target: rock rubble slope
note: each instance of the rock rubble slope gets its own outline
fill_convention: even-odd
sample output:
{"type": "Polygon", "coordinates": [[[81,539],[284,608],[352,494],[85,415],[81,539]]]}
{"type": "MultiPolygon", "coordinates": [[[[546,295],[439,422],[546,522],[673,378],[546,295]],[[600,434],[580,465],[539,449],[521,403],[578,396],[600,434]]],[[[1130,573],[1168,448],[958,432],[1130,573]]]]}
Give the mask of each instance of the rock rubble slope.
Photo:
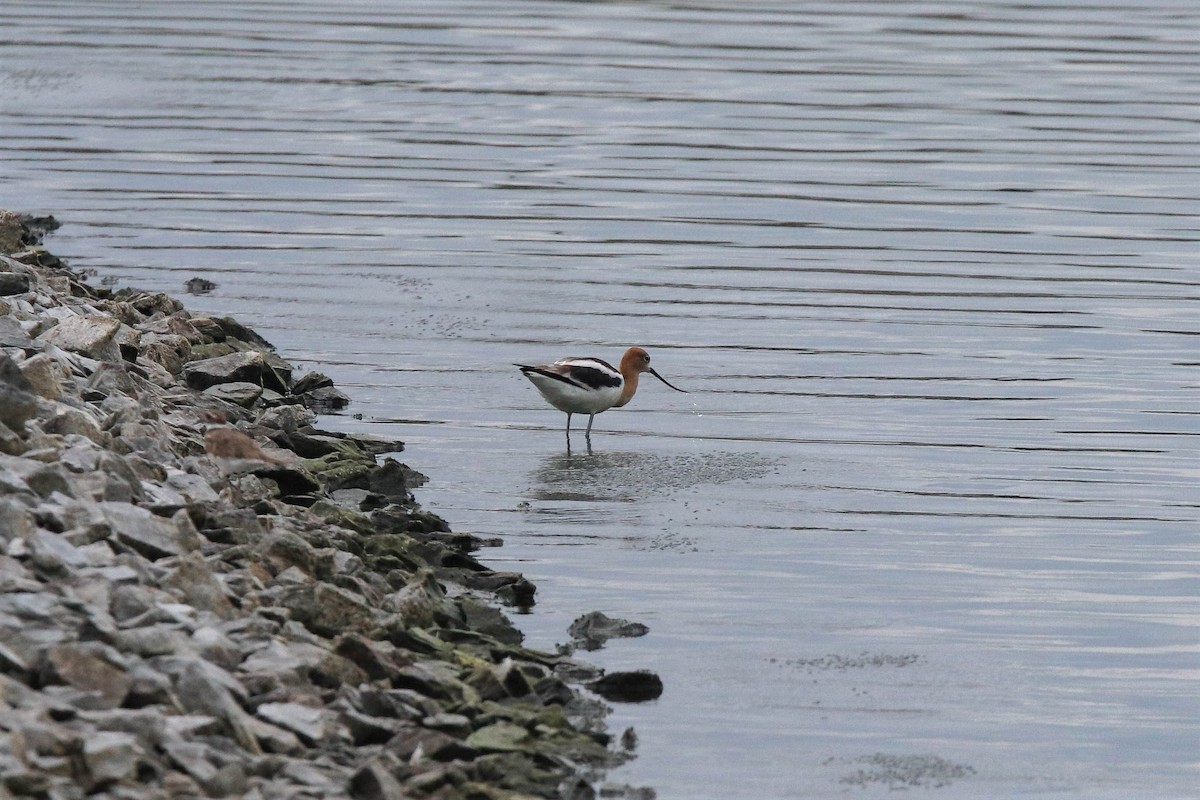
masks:
{"type": "Polygon", "coordinates": [[[623,756],[597,728],[597,709],[561,677],[596,678],[575,661],[521,647],[521,635],[493,604],[530,605],[535,589],[518,574],[489,570],[470,553],[480,544],[417,507],[409,490],[415,474],[385,454],[402,446],[320,431],[305,403],[309,386],[326,402],[335,391],[322,375],[298,385],[293,369],[260,337],[236,321],[191,313],[169,295],[91,288],[36,244],[44,222],[0,215],[0,350],[0,800],[11,798],[441,798],[592,797],[591,781],[623,756]]]}

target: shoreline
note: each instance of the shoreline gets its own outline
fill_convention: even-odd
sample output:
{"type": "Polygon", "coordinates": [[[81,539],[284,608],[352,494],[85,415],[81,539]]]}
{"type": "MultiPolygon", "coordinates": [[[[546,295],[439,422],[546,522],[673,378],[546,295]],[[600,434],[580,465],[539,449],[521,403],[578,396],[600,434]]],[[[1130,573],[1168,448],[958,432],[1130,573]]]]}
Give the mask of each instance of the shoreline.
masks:
{"type": "MultiPolygon", "coordinates": [[[[115,797],[592,798],[606,770],[633,756],[604,731],[605,706],[579,688],[600,681],[602,671],[564,655],[525,649],[521,633],[495,605],[531,606],[536,589],[521,574],[491,570],[470,554],[484,543],[420,508],[410,490],[420,477],[392,457],[404,444],[319,430],[313,410],[349,400],[318,372],[299,377],[263,338],[235,319],[193,314],[171,295],[92,287],[39,245],[58,222],[0,212],[0,533],[0,800],[10,797],[115,797]]],[[[650,797],[650,790],[605,785],[605,797],[650,797]]]]}

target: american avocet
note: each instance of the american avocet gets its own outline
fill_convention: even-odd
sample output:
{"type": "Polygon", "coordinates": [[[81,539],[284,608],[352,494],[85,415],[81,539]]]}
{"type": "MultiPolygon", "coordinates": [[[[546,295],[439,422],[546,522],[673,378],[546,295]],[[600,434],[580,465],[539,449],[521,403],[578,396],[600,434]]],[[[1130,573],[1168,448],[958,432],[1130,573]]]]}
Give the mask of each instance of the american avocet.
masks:
{"type": "Polygon", "coordinates": [[[637,389],[640,373],[648,372],[676,391],[685,392],[671,384],[651,367],[649,354],[642,347],[631,347],[623,355],[618,369],[598,358],[565,358],[551,364],[534,366],[515,364],[551,405],[567,414],[566,432],[569,439],[571,417],[573,413],[589,414],[589,419],[585,435],[589,440],[594,416],[613,407],[622,407],[631,400],[637,389]]]}

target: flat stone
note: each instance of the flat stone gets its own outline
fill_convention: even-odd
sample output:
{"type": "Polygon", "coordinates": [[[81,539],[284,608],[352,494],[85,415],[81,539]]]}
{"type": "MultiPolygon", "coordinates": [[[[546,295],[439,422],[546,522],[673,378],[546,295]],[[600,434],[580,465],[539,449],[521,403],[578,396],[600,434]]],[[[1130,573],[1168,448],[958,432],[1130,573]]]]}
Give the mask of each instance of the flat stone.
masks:
{"type": "Polygon", "coordinates": [[[121,781],[135,776],[141,749],[135,736],[125,733],[100,731],[92,733],[85,737],[83,747],[83,756],[90,780],[92,790],[108,784],[121,781]]]}
{"type": "Polygon", "coordinates": [[[327,711],[296,703],[284,702],[282,703],[264,703],[255,710],[259,718],[290,731],[298,736],[309,746],[314,746],[327,736],[327,711]]]}
{"type": "Polygon", "coordinates": [[[80,577],[102,580],[113,585],[135,583],[139,581],[141,577],[140,573],[126,565],[120,564],[107,567],[98,567],[81,569],[79,573],[80,577]]]}
{"type": "Polygon", "coordinates": [[[453,735],[461,735],[471,730],[471,719],[465,715],[454,713],[439,713],[422,719],[422,724],[426,727],[447,732],[453,735]]]}
{"type": "Polygon", "coordinates": [[[412,723],[406,720],[389,717],[381,717],[369,715],[350,708],[341,710],[340,717],[341,721],[346,727],[351,735],[353,743],[357,746],[386,743],[394,736],[410,727],[412,723]]]}
{"type": "Polygon", "coordinates": [[[524,750],[530,747],[533,740],[530,734],[524,727],[506,722],[498,722],[475,731],[465,740],[468,745],[484,752],[499,752],[524,750]]]}
{"type": "Polygon", "coordinates": [[[166,485],[179,493],[190,503],[205,503],[216,502],[220,499],[218,494],[202,476],[192,473],[184,472],[169,467],[167,471],[166,485]]]}
{"type": "MultiPolygon", "coordinates": [[[[187,357],[180,355],[178,348],[171,343],[162,341],[151,341],[142,343],[139,349],[139,360],[144,359],[156,364],[172,374],[179,374],[182,370],[187,357]]],[[[190,344],[187,351],[190,355],[190,344]]]]}
{"type": "Polygon", "coordinates": [[[172,714],[163,717],[164,729],[164,736],[171,737],[209,736],[221,733],[221,721],[211,715],[195,714],[172,714]]]}
{"type": "Polygon", "coordinates": [[[289,433],[312,425],[315,420],[313,412],[299,405],[286,405],[264,410],[258,418],[257,423],[262,426],[279,430],[289,433]]]}
{"type": "Polygon", "coordinates": [[[239,647],[228,637],[213,627],[202,627],[192,632],[191,640],[192,645],[203,658],[225,669],[230,670],[236,668],[242,661],[244,657],[239,647]]]}
{"type": "Polygon", "coordinates": [[[23,476],[29,488],[44,498],[49,498],[57,493],[62,498],[69,498],[75,493],[67,477],[68,473],[62,465],[56,463],[44,464],[33,461],[34,468],[23,476]]]}
{"type": "Polygon", "coordinates": [[[56,360],[42,352],[29,358],[20,365],[21,372],[29,382],[33,390],[42,397],[53,400],[60,400],[63,395],[62,384],[66,377],[62,368],[56,360]]]}
{"type": "Polygon", "coordinates": [[[203,390],[216,385],[237,382],[246,382],[285,393],[288,388],[266,362],[262,354],[256,351],[231,353],[227,355],[193,361],[185,365],[183,372],[188,386],[195,389],[203,390]]]}
{"type": "Polygon", "coordinates": [[[166,718],[161,709],[149,707],[136,709],[122,708],[93,711],[80,711],[77,718],[99,730],[122,733],[132,735],[143,749],[157,747],[167,732],[166,718]]]}
{"type": "Polygon", "coordinates": [[[470,761],[479,756],[481,752],[462,740],[439,731],[427,729],[413,725],[392,738],[387,744],[387,752],[407,761],[419,753],[425,759],[446,762],[456,760],[470,761]]]}
{"type": "Polygon", "coordinates": [[[124,668],[116,664],[105,655],[103,648],[82,644],[63,644],[52,648],[47,654],[47,664],[58,678],[77,689],[97,694],[104,703],[103,707],[113,708],[121,705],[129,691],[132,681],[124,668]]]}
{"type": "Polygon", "coordinates": [[[217,776],[218,768],[214,762],[215,752],[205,744],[169,737],[164,741],[162,748],[169,761],[182,770],[202,786],[207,786],[217,776]]]}
{"type": "Polygon", "coordinates": [[[406,796],[403,786],[393,773],[400,765],[391,754],[385,753],[371,759],[354,773],[349,782],[349,796],[355,800],[392,800],[406,796]]]}
{"type": "Polygon", "coordinates": [[[38,337],[42,342],[101,361],[118,361],[122,358],[115,338],[121,327],[121,323],[111,316],[89,315],[71,317],[64,320],[38,337]]]}
{"type": "Polygon", "coordinates": [[[263,752],[270,753],[293,755],[298,755],[304,752],[305,746],[297,736],[292,732],[253,716],[248,715],[245,722],[246,728],[255,738],[263,752]]]}
{"type": "Polygon", "coordinates": [[[99,504],[102,512],[112,532],[112,538],[152,560],[182,555],[185,551],[176,526],[155,516],[145,509],[126,503],[105,501],[99,504]]]}
{"type": "Polygon", "coordinates": [[[9,272],[0,272],[0,296],[8,296],[27,293],[30,289],[31,280],[29,275],[9,272]]]}
{"type": "Polygon", "coordinates": [[[243,381],[237,381],[212,386],[204,390],[205,395],[246,408],[252,407],[261,397],[264,391],[263,387],[257,384],[243,381]]]}
{"type": "MultiPolygon", "coordinates": [[[[301,467],[294,467],[283,464],[256,465],[250,470],[252,474],[260,479],[273,481],[278,489],[278,494],[283,498],[314,494],[320,491],[321,485],[311,473],[301,467]]],[[[304,504],[311,505],[312,497],[304,504]]]]}
{"type": "MultiPolygon", "coordinates": [[[[193,661],[184,666],[176,682],[176,689],[180,702],[187,711],[210,715],[222,720],[228,727],[233,737],[243,748],[256,755],[262,752],[250,721],[254,719],[244,711],[230,691],[230,682],[240,687],[236,680],[214,665],[201,661],[193,661]]],[[[243,695],[246,690],[241,686],[243,695]]]]}
{"type": "Polygon", "coordinates": [[[269,350],[273,349],[273,345],[255,331],[230,315],[213,320],[224,332],[226,340],[236,340],[255,347],[269,350]]]}
{"type": "MultiPolygon", "coordinates": [[[[6,315],[12,312],[5,312],[0,318],[0,347],[19,349],[28,352],[41,350],[43,345],[32,340],[17,319],[6,315]]],[[[10,305],[4,301],[0,300],[0,304],[10,305]]]]}
{"type": "Polygon", "coordinates": [[[61,535],[47,530],[37,529],[29,539],[34,564],[44,569],[50,568],[75,570],[90,567],[90,562],[84,554],[61,535]]]}
{"type": "Polygon", "coordinates": [[[145,658],[173,654],[180,651],[188,637],[175,628],[162,625],[153,625],[116,632],[111,640],[124,652],[129,652],[145,658]]]}
{"type": "Polygon", "coordinates": [[[201,554],[193,551],[180,559],[175,569],[164,578],[161,585],[171,591],[196,608],[208,611],[223,619],[230,619],[234,614],[234,608],[222,585],[216,578],[201,554]]]}
{"type": "Polygon", "coordinates": [[[29,671],[30,667],[27,661],[18,653],[7,646],[4,642],[0,642],[0,673],[25,673],[29,671]]]}
{"type": "Polygon", "coordinates": [[[347,632],[369,632],[374,622],[374,610],[362,598],[340,587],[319,583],[306,586],[293,587],[280,597],[279,604],[290,609],[294,618],[315,634],[330,637],[347,632]]]}
{"type": "Polygon", "coordinates": [[[52,411],[43,419],[42,427],[45,432],[64,436],[77,435],[85,437],[99,444],[106,444],[110,436],[102,430],[98,421],[86,412],[63,403],[53,403],[53,406],[52,411]]]}
{"type": "Polygon", "coordinates": [[[318,388],[299,395],[305,407],[320,412],[339,410],[348,406],[351,400],[349,396],[332,386],[318,388]]]}

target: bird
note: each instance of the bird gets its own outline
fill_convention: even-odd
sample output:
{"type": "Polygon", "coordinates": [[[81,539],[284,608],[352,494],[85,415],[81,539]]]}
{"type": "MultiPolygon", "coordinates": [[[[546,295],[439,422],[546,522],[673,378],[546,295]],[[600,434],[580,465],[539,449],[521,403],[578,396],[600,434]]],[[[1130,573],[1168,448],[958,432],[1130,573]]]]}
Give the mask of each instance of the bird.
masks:
{"type": "Polygon", "coordinates": [[[513,364],[530,380],[548,403],[567,414],[566,433],[569,445],[571,416],[576,413],[587,414],[589,418],[585,436],[589,443],[594,416],[609,409],[622,407],[628,404],[637,390],[640,374],[648,372],[675,391],[688,393],[670,383],[650,366],[650,356],[644,348],[634,346],[628,349],[621,358],[619,370],[600,358],[591,357],[564,358],[547,365],[513,364]]]}

